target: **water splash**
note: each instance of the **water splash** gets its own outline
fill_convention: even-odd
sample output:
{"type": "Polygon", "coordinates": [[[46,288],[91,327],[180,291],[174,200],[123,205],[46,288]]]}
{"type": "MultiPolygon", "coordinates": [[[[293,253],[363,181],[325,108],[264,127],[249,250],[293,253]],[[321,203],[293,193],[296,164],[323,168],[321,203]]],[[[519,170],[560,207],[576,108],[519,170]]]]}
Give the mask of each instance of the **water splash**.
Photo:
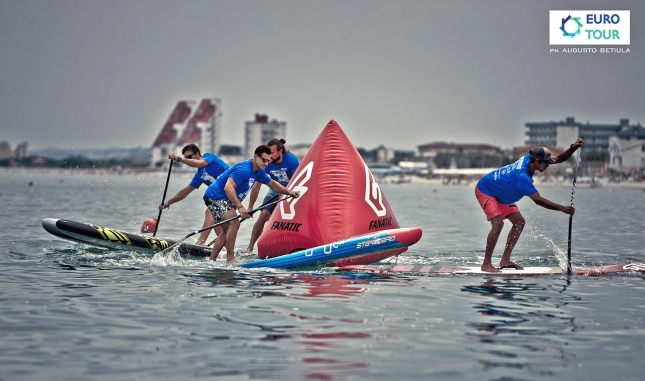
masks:
{"type": "Polygon", "coordinates": [[[559,247],[553,240],[553,239],[548,237],[544,234],[540,232],[534,232],[530,234],[530,238],[537,241],[542,241],[546,247],[550,249],[555,255],[558,261],[559,267],[564,271],[566,271],[568,262],[567,255],[567,250],[559,247]]]}
{"type": "Polygon", "coordinates": [[[176,247],[167,252],[161,252],[155,253],[153,257],[150,261],[150,267],[167,267],[186,266],[185,260],[181,256],[177,248],[176,247]]]}

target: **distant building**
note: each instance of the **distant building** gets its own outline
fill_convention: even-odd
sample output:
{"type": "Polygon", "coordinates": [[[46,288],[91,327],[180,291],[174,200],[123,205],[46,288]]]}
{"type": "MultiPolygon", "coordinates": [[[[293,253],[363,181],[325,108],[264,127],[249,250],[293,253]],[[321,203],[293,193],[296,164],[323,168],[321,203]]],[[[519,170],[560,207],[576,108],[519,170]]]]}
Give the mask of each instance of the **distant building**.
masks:
{"type": "Polygon", "coordinates": [[[27,150],[28,142],[26,141],[17,145],[15,149],[12,149],[10,143],[6,141],[0,141],[0,160],[4,160],[13,159],[20,160],[27,157],[27,150]]]}
{"type": "Polygon", "coordinates": [[[387,148],[383,145],[380,145],[380,146],[376,148],[376,163],[383,164],[389,163],[394,159],[395,155],[395,150],[391,148],[387,148]]]}
{"type": "Polygon", "coordinates": [[[629,125],[629,119],[624,118],[619,120],[619,124],[593,124],[576,122],[574,117],[567,117],[564,121],[538,122],[529,122],[524,125],[527,127],[526,135],[528,139],[524,142],[530,146],[553,146],[563,148],[567,148],[579,137],[585,140],[584,150],[595,150],[601,152],[608,152],[610,137],[614,136],[623,139],[645,139],[645,129],[639,123],[635,125],[629,125]]]}
{"type": "Polygon", "coordinates": [[[15,159],[20,160],[27,157],[28,149],[28,142],[26,141],[17,145],[15,150],[14,151],[15,159]]]}
{"type": "Polygon", "coordinates": [[[245,122],[245,143],[244,147],[246,156],[251,157],[258,145],[266,144],[271,138],[286,139],[286,122],[280,122],[274,118],[271,122],[266,114],[261,114],[255,113],[255,121],[249,121],[245,122]]]}
{"type": "Polygon", "coordinates": [[[164,163],[167,161],[167,155],[173,151],[176,139],[177,139],[179,129],[182,129],[185,123],[192,111],[188,101],[179,101],[171,113],[154,142],[151,149],[151,166],[161,166],[165,167],[164,163]]]}
{"type": "Polygon", "coordinates": [[[204,98],[197,106],[193,112],[194,101],[179,101],[170,115],[153,144],[150,155],[152,167],[164,166],[167,161],[167,156],[171,151],[179,155],[184,145],[192,143],[198,145],[202,153],[207,152],[217,153],[221,144],[219,136],[222,114],[220,110],[221,100],[217,98],[204,98]]]}
{"type": "Polygon", "coordinates": [[[288,150],[298,158],[299,162],[301,162],[304,158],[308,152],[311,146],[311,144],[298,144],[292,145],[287,142],[286,146],[288,150]]]}
{"type": "Polygon", "coordinates": [[[502,153],[501,148],[495,146],[484,144],[467,144],[457,143],[433,142],[417,146],[417,148],[420,157],[430,160],[434,159],[439,153],[481,153],[491,155],[497,155],[502,153]]]}
{"type": "Polygon", "coordinates": [[[627,139],[622,139],[616,136],[609,137],[609,168],[622,171],[627,170],[635,170],[641,168],[645,168],[645,139],[639,139],[635,138],[627,139]]]}
{"type": "Polygon", "coordinates": [[[0,141],[0,160],[14,159],[14,154],[13,150],[8,142],[4,141],[0,141]]]}

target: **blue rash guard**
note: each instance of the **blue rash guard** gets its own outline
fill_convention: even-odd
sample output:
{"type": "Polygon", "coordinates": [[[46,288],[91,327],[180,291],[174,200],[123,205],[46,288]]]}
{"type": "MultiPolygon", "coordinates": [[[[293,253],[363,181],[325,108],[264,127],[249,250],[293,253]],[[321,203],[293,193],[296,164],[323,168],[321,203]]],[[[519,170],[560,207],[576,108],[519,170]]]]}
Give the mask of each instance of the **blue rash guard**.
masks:
{"type": "Polygon", "coordinates": [[[216,178],[229,168],[230,166],[219,157],[213,153],[206,152],[202,157],[208,164],[207,166],[198,168],[198,169],[189,185],[195,188],[199,188],[203,184],[209,186],[214,182],[216,178]]]}
{"type": "Polygon", "coordinates": [[[482,177],[477,184],[477,188],[485,194],[495,198],[499,202],[503,204],[512,204],[518,201],[525,196],[529,196],[539,191],[533,185],[532,177],[534,173],[529,173],[528,167],[530,162],[530,155],[526,154],[514,163],[498,169],[482,177]]]}
{"type": "Polygon", "coordinates": [[[205,193],[205,196],[213,200],[219,200],[228,198],[224,190],[224,188],[229,178],[233,179],[236,185],[236,190],[239,201],[242,201],[246,196],[251,186],[257,181],[263,184],[268,184],[271,180],[264,170],[253,171],[252,159],[243,161],[232,166],[219,176],[207,189],[205,193]]]}
{"type": "MultiPolygon", "coordinates": [[[[299,162],[295,155],[290,152],[282,154],[282,160],[280,164],[271,163],[266,166],[265,171],[271,178],[279,183],[284,187],[287,186],[291,178],[298,168],[299,162]]],[[[271,190],[267,193],[273,195],[277,192],[271,190]]]]}

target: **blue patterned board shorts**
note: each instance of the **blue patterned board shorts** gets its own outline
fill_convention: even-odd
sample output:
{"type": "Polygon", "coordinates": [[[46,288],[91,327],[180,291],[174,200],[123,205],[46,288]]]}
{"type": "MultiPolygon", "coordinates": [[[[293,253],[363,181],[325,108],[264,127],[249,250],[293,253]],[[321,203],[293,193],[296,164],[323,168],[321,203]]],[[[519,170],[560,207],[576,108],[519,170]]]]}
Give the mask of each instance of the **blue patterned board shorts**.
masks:
{"type": "Polygon", "coordinates": [[[233,209],[234,207],[232,203],[229,199],[225,199],[213,200],[205,196],[203,198],[206,205],[210,211],[214,219],[215,223],[222,222],[222,215],[229,210],[233,209]]]}
{"type": "MultiPolygon", "coordinates": [[[[269,202],[277,201],[278,199],[279,198],[272,199],[278,194],[272,190],[270,190],[266,195],[263,201],[263,205],[269,202]]],[[[271,205],[264,208],[264,209],[270,211],[268,212],[272,213],[277,205],[277,203],[271,205]]]]}

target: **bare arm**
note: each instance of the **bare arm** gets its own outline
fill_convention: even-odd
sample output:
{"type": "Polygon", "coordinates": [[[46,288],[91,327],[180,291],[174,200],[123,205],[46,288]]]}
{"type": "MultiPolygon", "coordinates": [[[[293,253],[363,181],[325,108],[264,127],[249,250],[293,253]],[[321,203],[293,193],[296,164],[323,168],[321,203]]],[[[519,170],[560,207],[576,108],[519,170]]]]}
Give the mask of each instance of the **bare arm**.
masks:
{"type": "MultiPolygon", "coordinates": [[[[198,168],[204,167],[208,165],[207,161],[203,159],[195,159],[181,158],[181,163],[185,164],[191,167],[198,168]]],[[[169,153],[171,154],[168,154],[168,158],[174,161],[176,160],[178,156],[173,153],[169,153]]]]}
{"type": "Polygon", "coordinates": [[[572,206],[566,206],[557,204],[550,201],[540,196],[539,191],[529,196],[536,204],[543,207],[547,209],[562,211],[563,213],[573,215],[575,212],[575,208],[572,206]]]}
{"type": "Polygon", "coordinates": [[[167,208],[172,204],[178,202],[182,200],[196,188],[193,187],[189,185],[184,188],[180,190],[177,194],[159,206],[160,211],[161,210],[167,208]]]}
{"type": "Polygon", "coordinates": [[[226,184],[224,188],[224,192],[225,192],[228,198],[232,203],[234,207],[238,209],[240,214],[242,218],[247,219],[251,217],[248,213],[246,209],[238,198],[237,196],[236,189],[237,185],[233,179],[229,177],[226,184]]]}
{"type": "Polygon", "coordinates": [[[250,210],[252,210],[255,202],[256,201],[259,194],[259,191],[261,187],[261,183],[260,183],[256,181],[253,185],[250,192],[248,208],[250,210]]]}
{"type": "Polygon", "coordinates": [[[584,146],[584,141],[582,138],[578,138],[575,143],[570,146],[569,148],[558,155],[553,157],[557,164],[565,161],[571,157],[574,152],[580,147],[584,146]]]}
{"type": "Polygon", "coordinates": [[[274,180],[271,180],[267,185],[269,188],[280,194],[290,195],[291,196],[295,198],[298,198],[300,193],[299,191],[291,191],[282,186],[280,183],[274,180]]]}

